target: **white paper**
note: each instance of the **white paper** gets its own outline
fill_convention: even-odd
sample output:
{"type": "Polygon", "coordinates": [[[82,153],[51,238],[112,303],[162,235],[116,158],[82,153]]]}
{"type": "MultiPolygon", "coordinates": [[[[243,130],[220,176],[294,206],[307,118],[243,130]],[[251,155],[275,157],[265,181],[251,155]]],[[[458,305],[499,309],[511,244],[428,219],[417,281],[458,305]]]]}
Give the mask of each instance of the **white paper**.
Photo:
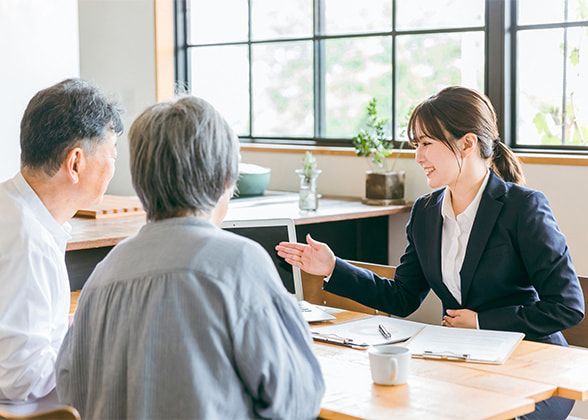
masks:
{"type": "Polygon", "coordinates": [[[334,337],[351,340],[355,343],[360,344],[376,345],[407,340],[423,328],[426,324],[401,319],[378,315],[328,326],[311,328],[311,332],[316,332],[322,335],[330,335],[334,337]],[[391,334],[391,338],[384,338],[379,331],[379,325],[383,325],[391,334]]]}
{"type": "Polygon", "coordinates": [[[413,356],[423,356],[427,350],[435,355],[456,356],[467,355],[467,361],[487,363],[503,363],[510,355],[523,338],[524,334],[516,332],[455,328],[431,325],[426,325],[411,341],[406,344],[411,350],[413,356]]]}

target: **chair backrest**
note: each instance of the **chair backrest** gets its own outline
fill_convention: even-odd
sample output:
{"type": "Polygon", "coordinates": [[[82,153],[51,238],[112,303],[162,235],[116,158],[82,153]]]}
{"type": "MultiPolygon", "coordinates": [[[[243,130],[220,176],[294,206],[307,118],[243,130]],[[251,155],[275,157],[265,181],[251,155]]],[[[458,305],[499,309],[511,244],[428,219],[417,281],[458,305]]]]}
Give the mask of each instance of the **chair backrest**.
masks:
{"type": "MultiPolygon", "coordinates": [[[[358,312],[372,314],[385,314],[382,312],[360,304],[350,299],[335,295],[322,290],[323,277],[312,275],[302,271],[303,292],[305,300],[311,303],[358,312]]],[[[393,278],[395,270],[394,266],[383,265],[353,261],[349,262],[360,267],[369,269],[379,275],[388,278],[393,278]]]]}
{"type": "Polygon", "coordinates": [[[32,402],[16,404],[0,404],[0,419],[19,419],[42,420],[80,420],[80,413],[73,407],[59,403],[55,390],[48,395],[32,402]]]}
{"type": "MultiPolygon", "coordinates": [[[[384,312],[362,305],[350,299],[341,297],[322,290],[323,276],[314,276],[302,271],[303,292],[306,300],[314,304],[322,305],[337,308],[370,314],[375,315],[389,315],[384,312]]],[[[431,324],[440,324],[443,312],[441,300],[431,291],[417,310],[406,318],[413,321],[431,324]]],[[[368,269],[381,276],[387,278],[394,278],[395,267],[393,266],[353,261],[349,261],[351,264],[368,269]]]]}
{"type": "MultiPolygon", "coordinates": [[[[588,347],[588,320],[585,318],[582,322],[575,326],[570,328],[563,331],[564,336],[570,345],[585,347],[588,347]]],[[[588,277],[579,276],[580,283],[583,291],[585,305],[588,301],[588,277]]]]}
{"type": "MultiPolygon", "coordinates": [[[[0,405],[0,419],[16,419],[39,420],[80,420],[81,418],[79,412],[74,407],[68,406],[37,412],[24,412],[8,408],[8,405],[0,405]]],[[[14,407],[19,407],[15,405],[14,407]]]]}

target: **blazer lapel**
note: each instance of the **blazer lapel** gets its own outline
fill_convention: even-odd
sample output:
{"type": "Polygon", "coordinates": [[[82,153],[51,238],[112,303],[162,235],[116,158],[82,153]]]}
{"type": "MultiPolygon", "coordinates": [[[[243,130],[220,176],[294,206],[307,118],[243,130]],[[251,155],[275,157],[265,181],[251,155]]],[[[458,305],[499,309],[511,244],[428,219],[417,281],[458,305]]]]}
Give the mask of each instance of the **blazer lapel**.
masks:
{"type": "Polygon", "coordinates": [[[466,304],[474,274],[503,205],[504,204],[496,199],[503,195],[506,189],[505,183],[491,170],[490,179],[481,199],[468,242],[464,261],[460,271],[461,281],[462,305],[466,304]]]}
{"type": "Polygon", "coordinates": [[[444,308],[459,308],[459,305],[447,287],[443,282],[441,266],[441,250],[443,219],[441,213],[441,208],[444,195],[447,190],[446,189],[436,197],[438,201],[429,203],[427,207],[427,211],[425,219],[427,223],[420,225],[425,230],[422,237],[427,238],[426,257],[422,264],[426,272],[426,276],[432,288],[443,303],[444,308]]]}

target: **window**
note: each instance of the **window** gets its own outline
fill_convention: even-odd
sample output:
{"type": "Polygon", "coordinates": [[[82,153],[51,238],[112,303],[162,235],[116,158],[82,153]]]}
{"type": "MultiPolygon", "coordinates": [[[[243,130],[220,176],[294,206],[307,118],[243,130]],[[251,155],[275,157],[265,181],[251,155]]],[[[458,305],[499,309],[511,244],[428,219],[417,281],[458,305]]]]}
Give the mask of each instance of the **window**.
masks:
{"type": "Polygon", "coordinates": [[[515,34],[514,47],[516,51],[516,87],[517,99],[515,108],[516,124],[515,145],[542,148],[550,146],[566,147],[572,149],[588,145],[588,0],[518,0],[518,10],[513,10],[517,18],[517,24],[514,29],[515,34]]]}
{"type": "Polygon", "coordinates": [[[222,112],[243,141],[315,145],[350,146],[352,138],[365,123],[367,116],[365,109],[372,96],[377,99],[379,113],[389,119],[387,133],[396,140],[402,140],[402,128],[412,107],[445,86],[464,85],[486,93],[497,109],[501,134],[512,146],[527,149],[563,148],[567,150],[584,150],[588,145],[588,88],[580,89],[588,74],[588,0],[362,0],[291,0],[284,2],[269,0],[176,0],[177,61],[176,68],[178,81],[185,84],[191,92],[210,101],[222,112]]]}

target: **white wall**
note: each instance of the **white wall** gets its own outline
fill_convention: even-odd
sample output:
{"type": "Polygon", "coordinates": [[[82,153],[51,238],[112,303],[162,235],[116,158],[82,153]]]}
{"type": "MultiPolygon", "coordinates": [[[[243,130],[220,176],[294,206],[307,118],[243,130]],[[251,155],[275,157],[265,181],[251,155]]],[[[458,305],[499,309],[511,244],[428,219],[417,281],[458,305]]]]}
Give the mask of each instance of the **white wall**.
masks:
{"type": "Polygon", "coordinates": [[[152,0],[79,0],[80,42],[80,69],[81,77],[92,82],[107,92],[116,93],[123,107],[126,111],[124,116],[125,134],[119,138],[118,149],[117,169],[108,189],[109,194],[131,195],[135,194],[131,184],[127,134],[132,122],[144,108],[156,101],[154,33],[154,6],[152,0]]]}
{"type": "Polygon", "coordinates": [[[0,0],[0,48],[1,54],[0,77],[0,126],[2,130],[0,141],[0,182],[12,177],[20,168],[20,147],[19,143],[20,121],[28,102],[36,92],[69,77],[79,77],[78,12],[77,0],[0,0]]]}
{"type": "MultiPolygon", "coordinates": [[[[118,94],[126,110],[125,123],[127,131],[134,118],[146,107],[156,101],[153,0],[0,0],[0,49],[3,61],[0,67],[0,123],[3,128],[3,134],[0,140],[0,181],[10,177],[19,169],[18,127],[22,113],[31,96],[37,91],[67,77],[80,75],[107,91],[118,94]],[[79,30],[76,16],[79,7],[79,30]]],[[[588,275],[588,219],[585,214],[588,207],[588,190],[582,183],[588,176],[588,166],[543,165],[527,164],[525,170],[529,186],[541,190],[547,195],[562,230],[566,236],[579,274],[588,275]]],[[[368,168],[365,159],[352,156],[317,155],[318,164],[323,171],[319,179],[319,192],[324,194],[361,197],[364,189],[364,171],[368,168]]],[[[271,189],[297,191],[298,179],[293,170],[301,166],[302,153],[272,153],[243,151],[243,161],[271,167],[273,171],[270,185],[271,189]]],[[[115,194],[134,194],[130,180],[126,134],[119,141],[119,156],[116,173],[108,191],[115,194]]],[[[422,172],[411,159],[401,159],[398,166],[407,172],[406,198],[412,200],[429,190],[422,172]]],[[[403,241],[404,218],[395,216],[390,228],[403,241]]],[[[398,242],[393,253],[403,248],[405,242],[398,242]]],[[[396,263],[393,254],[390,262],[396,263]]]]}

